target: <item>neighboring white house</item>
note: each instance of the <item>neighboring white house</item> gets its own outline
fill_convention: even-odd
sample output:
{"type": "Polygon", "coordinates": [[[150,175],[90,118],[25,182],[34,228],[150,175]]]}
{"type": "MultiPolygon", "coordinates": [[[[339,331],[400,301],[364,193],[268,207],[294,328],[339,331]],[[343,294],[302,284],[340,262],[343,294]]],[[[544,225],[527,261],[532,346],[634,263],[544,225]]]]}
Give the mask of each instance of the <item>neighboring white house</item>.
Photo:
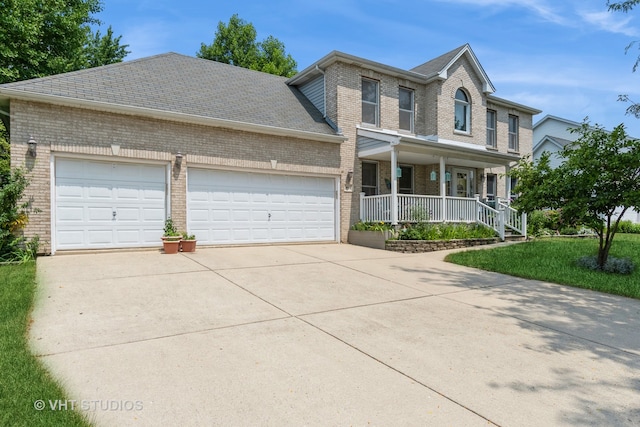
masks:
{"type": "MultiPolygon", "coordinates": [[[[546,115],[533,125],[533,160],[539,160],[543,152],[551,152],[550,163],[554,169],[561,164],[563,160],[559,153],[566,145],[576,140],[579,135],[571,132],[571,129],[575,129],[581,126],[581,123],[551,115],[546,115]]],[[[640,223],[640,212],[633,210],[628,210],[623,217],[624,220],[630,220],[635,223],[640,223]]]]}

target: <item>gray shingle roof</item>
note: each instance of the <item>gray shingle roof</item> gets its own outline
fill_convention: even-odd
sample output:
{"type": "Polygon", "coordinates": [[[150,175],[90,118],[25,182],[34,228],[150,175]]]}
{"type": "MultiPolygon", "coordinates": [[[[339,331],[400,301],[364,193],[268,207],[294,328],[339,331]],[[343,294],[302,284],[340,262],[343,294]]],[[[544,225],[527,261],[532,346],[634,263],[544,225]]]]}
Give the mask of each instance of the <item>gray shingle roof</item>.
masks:
{"type": "Polygon", "coordinates": [[[410,71],[422,74],[428,77],[432,75],[440,73],[464,48],[469,45],[466,44],[455,49],[440,56],[411,69],[410,71]]]}
{"type": "Polygon", "coordinates": [[[146,58],[84,70],[36,79],[0,85],[0,89],[5,88],[29,93],[47,95],[126,106],[131,106],[282,128],[331,135],[336,134],[323,118],[321,114],[296,88],[286,85],[286,78],[207,60],[174,53],[168,53],[146,58]]]}

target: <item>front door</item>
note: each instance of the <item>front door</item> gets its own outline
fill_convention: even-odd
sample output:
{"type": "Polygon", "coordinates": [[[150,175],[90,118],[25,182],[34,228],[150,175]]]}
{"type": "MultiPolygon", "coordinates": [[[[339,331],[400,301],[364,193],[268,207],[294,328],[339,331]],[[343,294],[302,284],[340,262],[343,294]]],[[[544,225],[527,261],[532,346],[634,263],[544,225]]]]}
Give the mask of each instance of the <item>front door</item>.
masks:
{"type": "Polygon", "coordinates": [[[467,169],[454,169],[454,178],[452,182],[453,190],[452,188],[452,193],[456,197],[464,197],[469,198],[473,197],[473,179],[471,171],[467,169]]]}

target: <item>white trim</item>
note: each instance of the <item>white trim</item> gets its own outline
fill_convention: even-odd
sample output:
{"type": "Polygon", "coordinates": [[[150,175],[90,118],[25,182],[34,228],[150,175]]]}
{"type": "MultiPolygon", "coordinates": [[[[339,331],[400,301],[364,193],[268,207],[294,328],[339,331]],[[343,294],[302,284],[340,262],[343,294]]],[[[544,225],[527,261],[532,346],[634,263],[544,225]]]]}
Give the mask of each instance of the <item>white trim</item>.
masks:
{"type": "Polygon", "coordinates": [[[51,255],[55,255],[56,250],[55,223],[56,225],[55,202],[55,194],[56,196],[55,187],[55,155],[52,151],[50,154],[50,225],[51,247],[51,255]]]}
{"type": "Polygon", "coordinates": [[[185,216],[187,223],[187,231],[191,233],[188,227],[190,221],[189,196],[188,198],[189,188],[188,184],[189,176],[188,172],[190,168],[195,169],[215,171],[215,170],[222,171],[253,173],[253,174],[260,173],[267,175],[279,175],[322,178],[333,180],[334,188],[334,242],[340,243],[341,239],[340,231],[341,219],[341,178],[339,174],[308,173],[293,171],[273,170],[237,167],[229,167],[213,165],[197,165],[195,166],[187,166],[185,171],[186,199],[186,203],[185,208],[187,212],[185,216]]]}
{"type": "Polygon", "coordinates": [[[171,169],[172,161],[128,158],[111,156],[60,152],[52,151],[50,155],[50,212],[51,255],[55,255],[57,247],[56,242],[56,172],[56,161],[58,158],[63,159],[73,159],[91,161],[120,163],[137,164],[143,164],[159,166],[165,166],[167,172],[165,176],[165,218],[169,216],[171,211],[171,169]]]}
{"type": "Polygon", "coordinates": [[[0,94],[12,99],[46,103],[64,106],[89,109],[122,114],[136,115],[150,118],[202,125],[279,136],[298,138],[308,140],[341,144],[349,138],[344,136],[323,134],[312,132],[244,122],[162,110],[150,108],[79,99],[54,95],[29,93],[21,90],[9,89],[0,89],[0,94]]]}

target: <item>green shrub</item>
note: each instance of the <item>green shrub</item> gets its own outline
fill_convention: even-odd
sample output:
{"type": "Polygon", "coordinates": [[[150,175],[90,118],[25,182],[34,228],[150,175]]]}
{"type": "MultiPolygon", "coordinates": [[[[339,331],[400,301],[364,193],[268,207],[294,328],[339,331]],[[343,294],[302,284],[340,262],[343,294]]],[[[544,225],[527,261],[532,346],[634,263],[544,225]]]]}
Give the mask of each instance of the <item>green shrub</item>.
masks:
{"type": "Polygon", "coordinates": [[[640,234],[640,224],[633,223],[632,221],[628,220],[622,220],[624,221],[620,221],[618,228],[618,232],[624,233],[635,234],[640,234]]]}
{"type": "Polygon", "coordinates": [[[391,224],[380,221],[381,222],[364,222],[360,221],[352,225],[351,229],[355,231],[387,231],[394,230],[394,228],[391,224]]]}
{"type": "Polygon", "coordinates": [[[398,239],[403,240],[448,240],[461,239],[484,238],[490,238],[495,237],[494,229],[478,224],[442,223],[435,224],[427,223],[421,223],[414,225],[408,225],[400,231],[398,239]]]}
{"type": "Polygon", "coordinates": [[[21,202],[25,190],[29,183],[22,169],[15,169],[6,176],[0,186],[0,261],[25,261],[35,258],[38,249],[39,241],[38,237],[28,240],[21,235],[21,232],[28,222],[30,212],[40,212],[36,209],[32,209],[30,201],[21,202]]]}

